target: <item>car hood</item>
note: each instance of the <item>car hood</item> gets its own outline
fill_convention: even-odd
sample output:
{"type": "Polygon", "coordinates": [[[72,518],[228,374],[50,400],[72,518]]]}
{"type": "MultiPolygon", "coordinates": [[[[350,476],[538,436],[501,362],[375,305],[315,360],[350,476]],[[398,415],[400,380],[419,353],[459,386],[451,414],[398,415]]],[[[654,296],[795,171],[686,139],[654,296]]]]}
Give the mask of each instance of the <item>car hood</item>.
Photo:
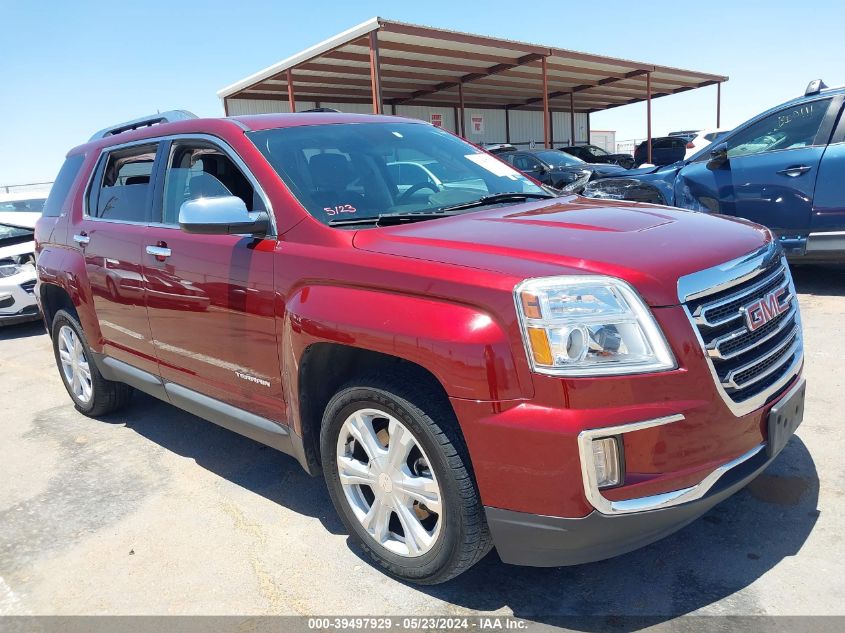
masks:
{"type": "Polygon", "coordinates": [[[11,258],[21,255],[25,255],[34,253],[35,247],[35,242],[33,241],[24,242],[8,245],[4,245],[2,240],[0,240],[0,260],[11,258]]]}
{"type": "Polygon", "coordinates": [[[513,276],[516,281],[533,277],[573,274],[605,274],[621,278],[633,285],[651,306],[678,305],[677,285],[678,277],[725,262],[762,247],[770,238],[769,230],[751,223],[665,207],[566,196],[559,198],[503,207],[401,226],[379,228],[357,231],[353,241],[355,247],[363,250],[494,271],[513,276]]]}
{"type": "Polygon", "coordinates": [[[0,224],[6,224],[22,228],[34,229],[37,221],[41,216],[42,214],[38,212],[0,212],[0,224]]]}

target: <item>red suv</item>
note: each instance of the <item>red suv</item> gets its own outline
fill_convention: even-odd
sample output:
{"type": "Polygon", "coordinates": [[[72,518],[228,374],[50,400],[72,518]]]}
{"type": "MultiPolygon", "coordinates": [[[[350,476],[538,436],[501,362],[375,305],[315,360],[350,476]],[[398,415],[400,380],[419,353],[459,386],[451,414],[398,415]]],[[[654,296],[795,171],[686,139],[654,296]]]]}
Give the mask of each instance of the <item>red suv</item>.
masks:
{"type": "Polygon", "coordinates": [[[78,411],[96,417],[115,411],[138,389],[295,457],[310,474],[323,474],[336,509],[356,541],[390,574],[419,583],[440,583],[467,569],[494,547],[506,563],[554,567],[600,560],[646,545],[682,527],[749,482],[780,452],[801,420],[804,396],[802,334],[797,300],[788,267],[769,230],[750,223],[651,205],[557,196],[495,157],[430,124],[400,118],[323,112],[203,119],[176,112],[108,128],[67,155],[37,230],[38,296],[63,381],[78,411]]]}

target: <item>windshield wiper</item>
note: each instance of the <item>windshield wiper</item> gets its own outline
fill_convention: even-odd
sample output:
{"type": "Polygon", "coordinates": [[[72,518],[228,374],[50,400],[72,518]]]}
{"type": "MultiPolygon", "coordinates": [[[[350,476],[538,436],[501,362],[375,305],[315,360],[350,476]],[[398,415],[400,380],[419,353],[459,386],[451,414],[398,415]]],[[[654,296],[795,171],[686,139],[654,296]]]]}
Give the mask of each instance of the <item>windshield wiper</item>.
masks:
{"type": "Polygon", "coordinates": [[[503,193],[491,194],[474,200],[441,208],[440,211],[449,211],[473,208],[502,202],[519,201],[529,199],[545,199],[558,197],[552,194],[540,193],[508,192],[503,193]]]}
{"type": "Polygon", "coordinates": [[[381,214],[377,216],[330,220],[328,226],[348,226],[363,225],[386,226],[396,225],[421,221],[442,217],[457,215],[457,213],[450,213],[448,208],[439,210],[385,214],[381,214]]]}

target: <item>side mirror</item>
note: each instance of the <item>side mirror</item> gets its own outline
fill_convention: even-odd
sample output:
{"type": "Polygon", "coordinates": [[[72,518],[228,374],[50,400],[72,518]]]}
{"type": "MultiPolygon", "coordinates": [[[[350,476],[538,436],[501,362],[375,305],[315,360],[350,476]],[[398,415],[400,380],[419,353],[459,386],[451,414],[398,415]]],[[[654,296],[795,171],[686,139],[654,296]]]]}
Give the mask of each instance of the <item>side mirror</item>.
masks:
{"type": "Polygon", "coordinates": [[[708,169],[713,170],[718,169],[728,162],[728,147],[726,143],[719,143],[710,152],[710,158],[706,165],[708,169]]]}
{"type": "Polygon", "coordinates": [[[250,213],[241,199],[235,196],[200,198],[186,201],[181,205],[179,215],[179,224],[181,229],[187,233],[200,234],[250,234],[259,236],[267,234],[270,224],[269,215],[264,211],[250,213]]]}

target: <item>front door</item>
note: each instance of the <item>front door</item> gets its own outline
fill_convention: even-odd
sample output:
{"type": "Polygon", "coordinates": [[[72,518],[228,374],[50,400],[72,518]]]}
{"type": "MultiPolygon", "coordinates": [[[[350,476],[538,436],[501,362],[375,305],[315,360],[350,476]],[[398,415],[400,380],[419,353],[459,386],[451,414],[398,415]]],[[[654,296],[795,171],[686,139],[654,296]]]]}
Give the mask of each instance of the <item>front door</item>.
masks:
{"type": "Polygon", "coordinates": [[[80,222],[72,227],[74,245],[82,251],[95,309],[99,322],[104,350],[107,355],[154,374],[158,373],[157,355],[152,340],[145,303],[145,293],[142,270],[143,249],[148,240],[152,185],[151,181],[159,145],[154,143],[110,150],[101,157],[86,200],[86,212],[80,222]]]}
{"type": "Polygon", "coordinates": [[[250,211],[264,208],[253,178],[247,176],[243,166],[228,147],[203,140],[177,140],[170,144],[167,160],[162,162],[163,186],[156,196],[160,203],[155,206],[159,224],[152,226],[143,261],[143,273],[152,333],[163,378],[226,403],[278,421],[284,421],[285,415],[274,310],[273,274],[275,239],[233,235],[201,235],[184,233],[178,226],[179,209],[185,201],[201,197],[239,196],[250,211]]]}
{"type": "Polygon", "coordinates": [[[686,208],[695,208],[744,218],[764,225],[783,235],[791,235],[808,229],[819,166],[830,134],[832,122],[828,114],[831,109],[832,98],[822,98],[782,109],[751,122],[723,139],[727,146],[728,161],[716,168],[708,167],[709,151],[681,171],[675,185],[675,200],[677,205],[686,208]]]}

